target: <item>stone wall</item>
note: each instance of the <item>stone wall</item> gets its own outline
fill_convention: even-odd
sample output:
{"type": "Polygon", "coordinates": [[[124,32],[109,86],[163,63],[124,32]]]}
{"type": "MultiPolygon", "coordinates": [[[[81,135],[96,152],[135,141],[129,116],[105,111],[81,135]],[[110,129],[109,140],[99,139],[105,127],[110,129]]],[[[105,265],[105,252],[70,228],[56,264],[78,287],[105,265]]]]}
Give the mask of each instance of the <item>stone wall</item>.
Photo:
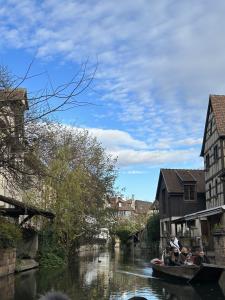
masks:
{"type": "Polygon", "coordinates": [[[221,265],[225,265],[225,231],[223,230],[217,230],[216,232],[215,230],[213,237],[214,235],[214,246],[215,258],[216,264],[221,265]]]}
{"type": "Polygon", "coordinates": [[[33,259],[36,258],[38,249],[38,233],[25,228],[23,234],[23,238],[19,243],[17,246],[17,257],[22,258],[29,258],[33,259]]]}
{"type": "Polygon", "coordinates": [[[12,248],[10,249],[0,249],[0,277],[3,276],[10,274],[15,272],[16,260],[16,249],[12,248]]]}

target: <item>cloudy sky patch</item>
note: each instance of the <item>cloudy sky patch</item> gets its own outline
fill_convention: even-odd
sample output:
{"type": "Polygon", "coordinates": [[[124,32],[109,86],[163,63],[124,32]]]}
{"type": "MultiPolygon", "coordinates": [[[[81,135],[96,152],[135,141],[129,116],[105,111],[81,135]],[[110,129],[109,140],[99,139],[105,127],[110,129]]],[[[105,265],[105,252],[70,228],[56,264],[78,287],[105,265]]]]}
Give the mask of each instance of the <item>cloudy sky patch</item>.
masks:
{"type": "MultiPolygon", "coordinates": [[[[72,68],[76,69],[80,63],[88,59],[90,65],[98,64],[95,80],[83,98],[98,105],[61,114],[62,122],[71,123],[88,128],[98,137],[109,152],[118,157],[119,165],[123,168],[145,173],[133,174],[140,186],[134,187],[133,183],[121,177],[117,183],[126,185],[130,194],[135,194],[146,199],[153,198],[159,168],[164,166],[173,167],[202,167],[202,162],[199,156],[204,128],[205,117],[209,94],[225,94],[225,58],[224,54],[225,44],[225,2],[221,0],[214,2],[210,1],[138,0],[112,0],[108,1],[92,0],[50,0],[46,1],[6,0],[0,4],[0,50],[2,62],[9,64],[14,72],[20,71],[22,66],[35,56],[37,65],[33,68],[48,70],[59,81],[67,77],[72,68]],[[151,170],[147,178],[145,172],[151,165],[151,170]],[[144,186],[141,182],[152,182],[149,186],[144,186]]],[[[27,87],[31,90],[37,88],[35,83],[28,83],[27,87]]]]}

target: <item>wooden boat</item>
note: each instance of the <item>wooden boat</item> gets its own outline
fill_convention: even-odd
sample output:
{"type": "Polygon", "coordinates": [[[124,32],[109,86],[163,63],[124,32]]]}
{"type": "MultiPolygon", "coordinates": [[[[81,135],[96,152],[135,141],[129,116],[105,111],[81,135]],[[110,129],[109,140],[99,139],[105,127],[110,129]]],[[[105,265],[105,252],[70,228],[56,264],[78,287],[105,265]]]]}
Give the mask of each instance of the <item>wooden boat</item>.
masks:
{"type": "Polygon", "coordinates": [[[162,263],[161,264],[159,260],[156,259],[151,260],[151,264],[153,271],[153,275],[164,277],[168,277],[173,278],[180,279],[190,283],[194,282],[205,281],[214,282],[218,282],[219,279],[225,267],[212,264],[205,264],[205,263],[200,266],[194,265],[170,266],[167,266],[162,263]]]}

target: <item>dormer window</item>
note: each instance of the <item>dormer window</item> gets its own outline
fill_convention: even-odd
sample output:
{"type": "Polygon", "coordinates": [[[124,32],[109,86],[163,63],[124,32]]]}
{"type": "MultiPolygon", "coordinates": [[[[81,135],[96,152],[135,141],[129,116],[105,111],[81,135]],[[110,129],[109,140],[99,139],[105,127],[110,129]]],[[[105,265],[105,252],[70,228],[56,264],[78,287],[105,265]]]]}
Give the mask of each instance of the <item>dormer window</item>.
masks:
{"type": "Polygon", "coordinates": [[[184,185],[184,200],[192,201],[195,200],[195,185],[191,184],[193,185],[184,185]]]}

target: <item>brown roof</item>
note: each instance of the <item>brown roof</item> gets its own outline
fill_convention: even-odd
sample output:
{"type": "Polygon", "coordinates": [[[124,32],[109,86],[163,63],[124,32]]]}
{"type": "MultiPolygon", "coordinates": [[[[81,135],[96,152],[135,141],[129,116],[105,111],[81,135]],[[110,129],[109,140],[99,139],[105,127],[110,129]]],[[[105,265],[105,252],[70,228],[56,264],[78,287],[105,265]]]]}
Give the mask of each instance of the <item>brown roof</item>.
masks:
{"type": "Polygon", "coordinates": [[[141,210],[142,212],[145,208],[145,210],[149,210],[152,209],[152,203],[147,201],[137,200],[135,200],[135,206],[136,210],[141,210]]]}
{"type": "Polygon", "coordinates": [[[27,90],[23,88],[19,88],[15,89],[4,89],[0,90],[0,101],[24,101],[24,106],[25,104],[26,109],[28,109],[27,92],[27,90]]]}
{"type": "Polygon", "coordinates": [[[219,136],[225,136],[225,96],[223,95],[212,95],[210,96],[212,108],[214,113],[215,117],[216,124],[219,136]]]}
{"type": "Polygon", "coordinates": [[[163,177],[168,192],[171,193],[182,193],[184,192],[183,185],[185,183],[196,183],[198,193],[205,193],[205,189],[204,170],[180,169],[161,169],[159,179],[157,191],[156,195],[156,199],[158,199],[158,195],[160,184],[163,177]]]}
{"type": "Polygon", "coordinates": [[[204,134],[202,148],[201,152],[201,156],[205,155],[204,154],[204,149],[206,136],[206,132],[209,114],[210,108],[211,107],[214,114],[215,118],[216,125],[219,137],[225,137],[225,95],[210,95],[209,97],[209,101],[206,119],[204,134]]]}

